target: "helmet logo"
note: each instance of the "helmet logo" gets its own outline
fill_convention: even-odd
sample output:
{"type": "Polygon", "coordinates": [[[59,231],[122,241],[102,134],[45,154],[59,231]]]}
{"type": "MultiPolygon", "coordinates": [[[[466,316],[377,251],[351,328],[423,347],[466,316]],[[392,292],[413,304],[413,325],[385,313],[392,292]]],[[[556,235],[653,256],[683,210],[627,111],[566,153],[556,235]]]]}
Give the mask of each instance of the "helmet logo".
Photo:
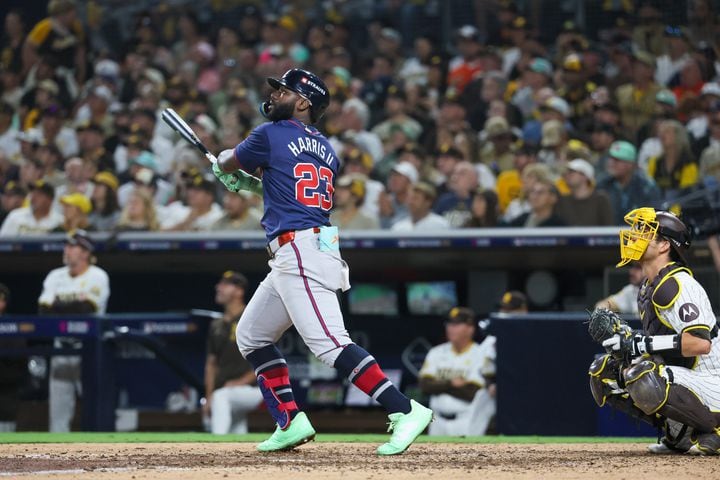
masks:
{"type": "Polygon", "coordinates": [[[327,94],[325,90],[317,84],[311,80],[306,77],[303,77],[299,80],[303,83],[308,85],[312,87],[323,95],[327,94]]]}

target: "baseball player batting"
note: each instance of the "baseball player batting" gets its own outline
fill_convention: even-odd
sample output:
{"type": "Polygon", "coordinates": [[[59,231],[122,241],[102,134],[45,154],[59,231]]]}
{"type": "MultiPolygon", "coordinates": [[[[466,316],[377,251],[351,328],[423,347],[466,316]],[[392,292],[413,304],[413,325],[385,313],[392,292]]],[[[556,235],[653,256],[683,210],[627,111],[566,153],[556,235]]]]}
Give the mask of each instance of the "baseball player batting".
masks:
{"type": "Polygon", "coordinates": [[[271,121],[255,128],[245,140],[234,148],[222,152],[213,166],[214,173],[229,190],[247,189],[264,195],[264,212],[262,223],[267,237],[271,271],[258,288],[238,322],[236,336],[239,351],[253,365],[267,408],[278,426],[271,437],[257,446],[258,450],[266,452],[286,450],[312,440],[316,433],[305,413],[300,411],[294,399],[286,361],[274,343],[293,324],[308,347],[322,362],[337,369],[361,390],[381,404],[389,413],[391,439],[376,450],[379,455],[393,455],[403,453],[432,420],[432,411],[403,395],[387,378],[374,358],[350,339],[345,327],[336,292],[350,289],[348,265],[341,259],[337,227],[330,226],[329,213],[333,205],[334,182],[339,168],[337,155],[325,137],[313,126],[324,113],[330,99],[327,87],[317,75],[301,69],[291,69],[280,78],[266,79],[273,89],[270,100],[262,104],[261,111],[271,121]],[[263,169],[261,186],[252,174],[258,169],[263,169]]]}
{"type": "Polygon", "coordinates": [[[591,391],[598,405],[608,404],[635,417],[664,428],[663,442],[649,446],[651,453],[668,453],[687,452],[706,455],[720,455],[720,344],[716,319],[706,292],[694,278],[686,263],[684,254],[690,247],[691,237],[686,225],[672,213],[646,208],[633,209],[624,219],[632,228],[620,231],[622,259],[618,267],[637,260],[645,276],[638,295],[638,307],[642,324],[642,331],[634,331],[610,310],[599,308],[590,315],[589,329],[591,336],[605,347],[608,353],[595,359],[589,370],[591,391]]]}

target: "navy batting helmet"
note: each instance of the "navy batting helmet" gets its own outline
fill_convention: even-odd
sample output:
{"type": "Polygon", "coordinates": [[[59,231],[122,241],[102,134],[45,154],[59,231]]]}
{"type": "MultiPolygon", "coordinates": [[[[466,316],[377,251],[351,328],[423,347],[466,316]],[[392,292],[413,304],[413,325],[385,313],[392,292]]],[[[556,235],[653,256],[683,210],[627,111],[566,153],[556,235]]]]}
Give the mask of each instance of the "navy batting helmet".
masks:
{"type": "Polygon", "coordinates": [[[280,79],[270,77],[266,79],[270,86],[277,90],[282,86],[296,93],[309,101],[311,105],[312,120],[317,121],[323,114],[325,110],[329,105],[330,97],[327,86],[318,76],[311,72],[301,69],[295,68],[287,71],[280,79]]]}

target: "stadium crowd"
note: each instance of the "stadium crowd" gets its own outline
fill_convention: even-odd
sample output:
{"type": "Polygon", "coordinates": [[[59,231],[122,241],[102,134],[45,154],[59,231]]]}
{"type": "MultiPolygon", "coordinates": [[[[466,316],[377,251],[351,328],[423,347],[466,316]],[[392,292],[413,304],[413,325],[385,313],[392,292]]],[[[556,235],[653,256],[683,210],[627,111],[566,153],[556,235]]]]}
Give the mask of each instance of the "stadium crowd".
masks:
{"type": "Polygon", "coordinates": [[[147,2],[152,8],[134,11],[130,17],[114,16],[108,3],[50,0],[45,19],[29,25],[19,9],[6,13],[0,48],[0,233],[2,237],[79,229],[105,231],[261,230],[262,198],[223,191],[202,156],[158,119],[163,108],[172,107],[186,119],[213,153],[235,146],[263,120],[257,106],[269,93],[265,78],[299,66],[318,73],[331,89],[331,104],[319,125],[342,159],[342,175],[337,181],[332,223],[346,229],[388,229],[396,231],[456,228],[617,225],[627,211],[640,206],[671,205],[692,189],[715,187],[720,176],[720,71],[717,15],[711,0],[589,1],[585,29],[568,19],[555,30],[540,23],[535,1],[490,0],[477,2],[398,1],[290,2],[212,1],[177,6],[178,2],[147,2]],[[474,15],[458,13],[456,4],[485,6],[474,15]]]}

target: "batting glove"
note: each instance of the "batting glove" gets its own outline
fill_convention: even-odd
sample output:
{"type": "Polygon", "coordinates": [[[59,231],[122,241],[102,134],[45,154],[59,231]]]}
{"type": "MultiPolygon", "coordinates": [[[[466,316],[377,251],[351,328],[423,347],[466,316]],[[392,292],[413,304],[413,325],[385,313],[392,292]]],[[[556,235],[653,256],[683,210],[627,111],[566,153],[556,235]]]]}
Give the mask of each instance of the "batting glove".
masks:
{"type": "Polygon", "coordinates": [[[242,190],[249,191],[262,197],[263,189],[261,180],[251,175],[239,170],[234,173],[226,173],[221,170],[217,162],[213,163],[212,170],[214,174],[223,185],[230,191],[236,193],[242,190]]]}

